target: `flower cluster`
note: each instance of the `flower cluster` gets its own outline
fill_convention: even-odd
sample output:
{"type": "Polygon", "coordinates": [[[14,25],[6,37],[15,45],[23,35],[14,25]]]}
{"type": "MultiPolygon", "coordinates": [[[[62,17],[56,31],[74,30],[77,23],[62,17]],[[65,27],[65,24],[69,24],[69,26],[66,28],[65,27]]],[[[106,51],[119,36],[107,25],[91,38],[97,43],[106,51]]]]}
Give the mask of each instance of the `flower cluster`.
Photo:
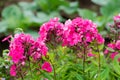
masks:
{"type": "Polygon", "coordinates": [[[62,40],[63,44],[61,45],[66,46],[73,46],[78,44],[79,43],[84,41],[86,43],[94,41],[97,41],[98,44],[100,44],[104,43],[104,39],[102,37],[98,32],[96,26],[91,20],[86,19],[84,20],[83,18],[77,17],[79,18],[76,18],[72,20],[67,20],[64,25],[61,23],[57,21],[60,19],[56,18],[52,19],[48,22],[43,24],[40,28],[39,35],[40,33],[40,40],[45,41],[49,41],[55,38],[51,36],[57,34],[56,35],[56,36],[58,40],[62,40]],[[53,32],[51,31],[55,31],[53,32]],[[52,35],[50,34],[52,33],[52,35]]]}
{"type": "Polygon", "coordinates": [[[100,44],[104,43],[104,39],[102,37],[98,32],[96,26],[91,20],[81,18],[77,17],[79,18],[76,18],[72,20],[67,20],[65,23],[65,25],[63,29],[63,36],[62,37],[63,41],[63,45],[73,46],[79,44],[77,43],[82,43],[86,44],[92,42],[93,41],[97,41],[98,44],[100,44]]]}
{"type": "MultiPolygon", "coordinates": [[[[112,41],[110,41],[112,42],[108,44],[106,50],[105,48],[104,54],[106,55],[110,53],[110,58],[113,60],[118,53],[119,53],[120,49],[120,35],[119,37],[120,31],[119,32],[120,26],[120,14],[115,16],[114,15],[113,21],[114,19],[114,24],[110,24],[110,29],[111,33],[109,34],[112,41]]],[[[118,58],[118,60],[119,62],[120,60],[119,61],[120,58],[118,58]]]]}
{"type": "MultiPolygon", "coordinates": [[[[13,39],[10,43],[10,47],[9,56],[12,58],[13,64],[10,69],[10,72],[11,76],[16,76],[17,71],[17,67],[22,66],[26,65],[25,64],[25,62],[26,62],[30,59],[28,58],[33,58],[33,60],[40,60],[42,58],[42,54],[44,56],[46,56],[48,50],[45,44],[46,43],[40,42],[37,38],[36,42],[29,34],[19,33],[21,34],[16,34],[13,39]]],[[[48,70],[50,73],[49,69],[48,70]]]]}
{"type": "Polygon", "coordinates": [[[14,38],[10,43],[10,49],[9,56],[11,56],[13,63],[17,64],[18,63],[24,60],[26,57],[25,55],[31,54],[29,52],[28,54],[29,48],[33,45],[34,41],[33,39],[30,35],[22,34],[24,33],[20,34],[16,34],[14,37],[14,38]]]}
{"type": "Polygon", "coordinates": [[[120,14],[117,15],[113,17],[115,18],[113,18],[114,20],[115,25],[116,23],[116,27],[120,28],[120,14]]]}
{"type": "Polygon", "coordinates": [[[51,40],[54,41],[58,42],[59,38],[60,40],[59,36],[62,35],[62,28],[64,25],[63,24],[59,22],[59,18],[54,18],[49,21],[43,24],[40,28],[39,34],[40,36],[39,40],[45,42],[50,42],[51,40]]]}

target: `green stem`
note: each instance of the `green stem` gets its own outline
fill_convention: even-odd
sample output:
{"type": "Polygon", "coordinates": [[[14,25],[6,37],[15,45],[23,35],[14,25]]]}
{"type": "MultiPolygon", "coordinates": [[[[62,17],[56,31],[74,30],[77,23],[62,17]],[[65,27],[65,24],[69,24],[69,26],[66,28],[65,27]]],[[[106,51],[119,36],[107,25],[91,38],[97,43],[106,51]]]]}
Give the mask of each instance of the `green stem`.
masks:
{"type": "Polygon", "coordinates": [[[54,80],[58,80],[56,78],[56,73],[54,64],[53,63],[54,75],[54,80]]]}
{"type": "Polygon", "coordinates": [[[83,76],[85,76],[85,63],[86,57],[85,48],[84,46],[83,55],[83,76]]]}
{"type": "Polygon", "coordinates": [[[100,52],[98,47],[98,43],[97,45],[98,57],[98,75],[99,73],[98,77],[99,75],[99,80],[101,79],[100,76],[101,65],[100,60],[101,62],[100,57],[100,52]]]}
{"type": "Polygon", "coordinates": [[[56,78],[56,72],[54,63],[50,60],[51,63],[53,67],[54,75],[54,77],[53,75],[54,80],[58,80],[56,78]]]}
{"type": "Polygon", "coordinates": [[[17,72],[19,73],[22,80],[24,80],[24,78],[20,67],[20,71],[17,72]]]}

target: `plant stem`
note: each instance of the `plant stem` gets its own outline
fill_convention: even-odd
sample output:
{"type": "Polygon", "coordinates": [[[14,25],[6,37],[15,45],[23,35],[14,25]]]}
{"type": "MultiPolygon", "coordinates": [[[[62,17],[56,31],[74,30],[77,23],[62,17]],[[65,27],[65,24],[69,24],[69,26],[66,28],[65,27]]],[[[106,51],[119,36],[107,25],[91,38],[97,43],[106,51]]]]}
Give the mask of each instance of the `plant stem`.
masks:
{"type": "Polygon", "coordinates": [[[17,72],[20,74],[22,80],[24,80],[21,69],[20,67],[20,71],[17,72]]]}
{"type": "Polygon", "coordinates": [[[23,79],[22,73],[20,73],[21,79],[24,80],[24,77],[23,79]]]}
{"type": "Polygon", "coordinates": [[[101,62],[100,57],[100,52],[98,47],[98,43],[97,45],[97,49],[98,53],[98,68],[99,80],[100,80],[100,73],[101,65],[100,60],[101,62]]]}
{"type": "Polygon", "coordinates": [[[50,61],[53,67],[54,73],[54,77],[53,75],[54,80],[58,80],[56,78],[56,73],[55,66],[51,60],[50,61]]]}
{"type": "Polygon", "coordinates": [[[30,61],[30,57],[28,58],[29,64],[29,68],[31,77],[32,77],[32,73],[30,61]]]}
{"type": "Polygon", "coordinates": [[[54,80],[58,80],[56,78],[56,73],[54,64],[53,63],[54,75],[54,80]]]}
{"type": "Polygon", "coordinates": [[[85,77],[85,65],[86,55],[85,48],[84,46],[83,53],[83,74],[85,77]]]}

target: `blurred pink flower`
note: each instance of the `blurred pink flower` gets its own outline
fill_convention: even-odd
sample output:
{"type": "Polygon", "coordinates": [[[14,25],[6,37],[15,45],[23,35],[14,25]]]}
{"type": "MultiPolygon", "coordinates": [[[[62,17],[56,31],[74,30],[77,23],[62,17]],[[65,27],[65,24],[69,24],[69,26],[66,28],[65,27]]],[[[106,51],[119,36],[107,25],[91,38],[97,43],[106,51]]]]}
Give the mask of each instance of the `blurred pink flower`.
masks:
{"type": "Polygon", "coordinates": [[[120,14],[117,15],[113,17],[115,18],[113,18],[115,23],[118,28],[120,28],[120,14]]]}
{"type": "Polygon", "coordinates": [[[109,50],[105,49],[104,54],[108,54],[109,52],[109,50]]]}
{"type": "Polygon", "coordinates": [[[113,43],[109,43],[107,46],[110,48],[115,49],[115,44],[113,43]]]}
{"type": "Polygon", "coordinates": [[[10,68],[10,75],[12,76],[16,76],[16,65],[14,63],[10,68]]]}
{"type": "Polygon", "coordinates": [[[117,49],[119,49],[120,51],[120,40],[117,40],[115,45],[117,49]]]}
{"type": "Polygon", "coordinates": [[[52,68],[50,63],[48,62],[44,62],[42,65],[42,70],[44,70],[48,72],[52,72],[52,68]]]}
{"type": "Polygon", "coordinates": [[[114,58],[118,53],[119,52],[114,52],[110,54],[110,58],[113,59],[114,59],[114,58]]]}
{"type": "Polygon", "coordinates": [[[92,53],[88,53],[89,58],[90,57],[94,57],[96,55],[92,53]]]}

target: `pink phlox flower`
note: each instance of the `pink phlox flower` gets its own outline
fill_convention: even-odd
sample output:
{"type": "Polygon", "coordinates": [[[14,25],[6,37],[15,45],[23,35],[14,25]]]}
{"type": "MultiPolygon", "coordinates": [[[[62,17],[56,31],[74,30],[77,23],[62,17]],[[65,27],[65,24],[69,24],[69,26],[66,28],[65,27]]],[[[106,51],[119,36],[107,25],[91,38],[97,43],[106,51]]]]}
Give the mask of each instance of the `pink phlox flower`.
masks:
{"type": "MultiPolygon", "coordinates": [[[[19,34],[15,34],[14,39],[10,42],[10,46],[9,49],[10,47],[9,56],[11,56],[13,62],[17,64],[19,61],[20,63],[20,60],[26,57],[25,55],[27,50],[27,52],[29,51],[29,47],[31,47],[33,45],[34,41],[34,39],[28,34],[21,33],[19,34]]],[[[29,54],[27,54],[27,55],[28,55],[29,54]]]]}
{"type": "Polygon", "coordinates": [[[31,52],[30,51],[32,58],[33,56],[34,60],[41,59],[43,54],[44,57],[45,55],[46,57],[46,55],[48,51],[48,49],[44,42],[39,40],[39,37],[34,43],[30,50],[31,52]]]}
{"type": "Polygon", "coordinates": [[[85,43],[95,41],[93,40],[98,39],[96,40],[99,44],[103,44],[104,42],[104,40],[102,36],[98,33],[97,29],[96,24],[95,24],[90,20],[77,17],[78,18],[76,18],[72,20],[70,20],[70,19],[66,21],[63,29],[63,33],[62,38],[63,44],[61,45],[68,46],[66,45],[70,46],[77,45],[79,43],[83,42],[83,39],[85,43]]]}
{"type": "MultiPolygon", "coordinates": [[[[49,21],[45,23],[40,27],[39,33],[40,37],[40,40],[44,42],[48,39],[49,35],[50,35],[52,34],[48,34],[53,31],[56,33],[57,37],[58,36],[62,34],[61,29],[62,31],[63,25],[63,24],[59,22],[59,18],[54,18],[49,21]]],[[[55,34],[54,33],[54,35],[55,35],[55,34]]]]}

